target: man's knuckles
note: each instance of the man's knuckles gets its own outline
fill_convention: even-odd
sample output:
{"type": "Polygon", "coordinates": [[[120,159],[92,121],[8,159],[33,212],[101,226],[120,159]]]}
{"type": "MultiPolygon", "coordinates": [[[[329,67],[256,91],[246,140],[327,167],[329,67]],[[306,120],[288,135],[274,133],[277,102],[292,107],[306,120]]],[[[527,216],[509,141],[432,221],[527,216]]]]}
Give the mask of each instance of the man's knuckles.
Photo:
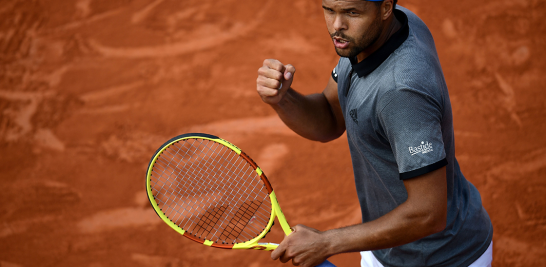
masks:
{"type": "Polygon", "coordinates": [[[264,59],[264,64],[262,64],[270,69],[276,70],[282,72],[284,71],[285,67],[280,61],[272,59],[266,59],[265,61],[264,59]]]}
{"type": "Polygon", "coordinates": [[[260,75],[257,79],[257,82],[258,86],[261,86],[273,89],[278,89],[280,86],[281,82],[277,80],[271,79],[261,76],[260,75]]]}
{"type": "Polygon", "coordinates": [[[279,80],[279,81],[283,79],[283,73],[280,72],[275,70],[265,70],[261,76],[265,77],[269,79],[275,80],[279,80]]]}
{"type": "Polygon", "coordinates": [[[265,97],[274,97],[278,95],[279,94],[278,90],[272,89],[267,87],[259,86],[257,89],[258,92],[260,96],[265,97]]]}

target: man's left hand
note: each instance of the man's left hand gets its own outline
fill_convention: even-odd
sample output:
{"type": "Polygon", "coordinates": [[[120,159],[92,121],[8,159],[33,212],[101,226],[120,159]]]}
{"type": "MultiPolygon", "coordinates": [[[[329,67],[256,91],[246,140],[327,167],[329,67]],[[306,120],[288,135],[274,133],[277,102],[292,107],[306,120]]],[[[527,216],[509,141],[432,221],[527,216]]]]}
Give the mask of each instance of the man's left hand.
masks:
{"type": "Polygon", "coordinates": [[[291,260],[294,266],[311,267],[321,264],[331,255],[328,254],[329,246],[328,240],[324,237],[323,233],[315,229],[302,225],[293,226],[293,231],[290,235],[286,236],[280,245],[272,252],[271,257],[274,260],[279,259],[283,264],[291,260]]]}

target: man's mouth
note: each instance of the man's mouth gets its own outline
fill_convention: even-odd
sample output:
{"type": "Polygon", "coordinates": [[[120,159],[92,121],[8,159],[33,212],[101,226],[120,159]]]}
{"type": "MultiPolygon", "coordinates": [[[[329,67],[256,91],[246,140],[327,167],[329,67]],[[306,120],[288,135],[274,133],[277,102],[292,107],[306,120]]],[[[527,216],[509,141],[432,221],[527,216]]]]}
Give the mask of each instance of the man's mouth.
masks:
{"type": "Polygon", "coordinates": [[[344,39],[338,38],[333,38],[334,44],[336,48],[343,49],[347,48],[350,42],[344,39]]]}

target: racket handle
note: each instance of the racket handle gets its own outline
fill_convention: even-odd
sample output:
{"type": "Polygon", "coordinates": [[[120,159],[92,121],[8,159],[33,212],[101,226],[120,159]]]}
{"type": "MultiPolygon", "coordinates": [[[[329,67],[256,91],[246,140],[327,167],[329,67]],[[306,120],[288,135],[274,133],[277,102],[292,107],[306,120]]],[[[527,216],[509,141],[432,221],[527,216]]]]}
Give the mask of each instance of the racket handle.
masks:
{"type": "Polygon", "coordinates": [[[325,261],[319,265],[315,266],[318,267],[336,267],[336,266],[327,260],[325,261]]]}

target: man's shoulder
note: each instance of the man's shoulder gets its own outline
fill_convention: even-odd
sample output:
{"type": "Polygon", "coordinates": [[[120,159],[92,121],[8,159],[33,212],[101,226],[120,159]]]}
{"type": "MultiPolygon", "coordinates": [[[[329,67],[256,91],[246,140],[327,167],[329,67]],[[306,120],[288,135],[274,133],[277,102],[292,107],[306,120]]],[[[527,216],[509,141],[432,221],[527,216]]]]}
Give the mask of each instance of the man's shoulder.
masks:
{"type": "Polygon", "coordinates": [[[394,79],[396,88],[423,90],[427,91],[445,86],[445,81],[433,39],[431,34],[424,22],[416,15],[407,9],[402,7],[398,7],[408,18],[408,22],[410,31],[407,39],[391,56],[392,76],[394,79]]]}
{"type": "Polygon", "coordinates": [[[402,6],[397,6],[396,8],[397,10],[402,12],[405,16],[408,21],[408,24],[410,28],[410,32],[417,35],[418,37],[423,38],[432,38],[432,35],[429,30],[428,27],[422,19],[417,15],[410,10],[402,6]]]}
{"type": "Polygon", "coordinates": [[[399,58],[396,60],[404,60],[413,61],[413,63],[418,63],[424,60],[429,61],[431,60],[436,61],[438,60],[436,49],[433,37],[430,31],[424,22],[415,14],[409,10],[403,7],[398,7],[396,8],[406,16],[408,22],[409,30],[408,39],[395,51],[395,55],[399,58]]]}

